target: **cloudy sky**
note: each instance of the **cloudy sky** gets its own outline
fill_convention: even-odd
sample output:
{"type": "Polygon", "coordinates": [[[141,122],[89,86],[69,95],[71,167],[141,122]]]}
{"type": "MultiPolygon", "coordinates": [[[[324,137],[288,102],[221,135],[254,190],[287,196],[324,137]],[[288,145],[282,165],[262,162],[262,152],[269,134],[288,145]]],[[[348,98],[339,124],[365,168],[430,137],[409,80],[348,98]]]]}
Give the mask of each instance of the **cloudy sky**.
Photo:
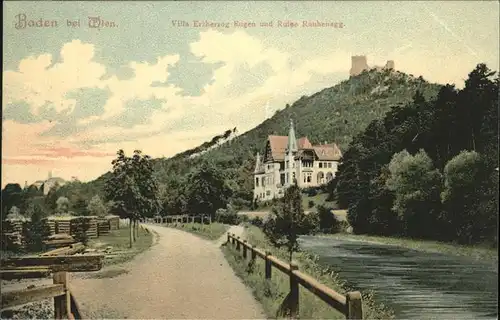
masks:
{"type": "Polygon", "coordinates": [[[367,55],[369,65],[383,65],[389,58],[395,61],[396,69],[436,82],[452,82],[462,87],[464,79],[477,63],[485,61],[491,69],[498,70],[499,10],[497,1],[469,2],[436,1],[425,3],[368,1],[336,2],[102,2],[4,2],[3,98],[2,188],[7,182],[29,183],[46,177],[49,170],[66,180],[74,176],[83,181],[91,180],[110,169],[114,154],[122,147],[128,153],[138,148],[155,157],[169,156],[197,145],[229,128],[237,127],[241,134],[263,121],[269,111],[278,109],[300,97],[334,85],[348,77],[351,55],[367,55]],[[57,26],[16,28],[19,19],[28,21],[57,20],[57,26]],[[302,27],[303,20],[342,23],[344,28],[324,27],[302,27]],[[113,22],[113,27],[89,28],[89,17],[100,17],[102,21],[113,22]],[[229,27],[194,27],[193,20],[229,23],[229,27]],[[299,21],[299,27],[277,27],[278,21],[299,21]],[[253,28],[234,27],[234,21],[257,23],[253,28]],[[173,25],[175,20],[186,21],[189,26],[173,25]],[[273,27],[259,27],[261,22],[273,22],[273,27]],[[79,21],[79,27],[68,26],[68,21],[79,21]]]}

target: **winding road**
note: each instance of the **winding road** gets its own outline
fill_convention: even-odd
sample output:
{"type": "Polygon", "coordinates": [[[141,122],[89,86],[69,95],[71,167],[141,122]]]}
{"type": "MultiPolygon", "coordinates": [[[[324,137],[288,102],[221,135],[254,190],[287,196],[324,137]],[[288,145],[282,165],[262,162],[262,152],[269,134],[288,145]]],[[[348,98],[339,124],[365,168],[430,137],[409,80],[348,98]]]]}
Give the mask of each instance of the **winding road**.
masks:
{"type": "MultiPolygon", "coordinates": [[[[189,233],[159,226],[147,225],[158,234],[157,243],[130,262],[101,271],[110,273],[114,267],[118,276],[110,278],[89,278],[75,276],[70,280],[72,290],[86,318],[171,319],[262,319],[266,318],[261,306],[255,300],[250,291],[233,272],[219,247],[223,239],[214,242],[202,239],[189,233]]],[[[233,227],[228,231],[242,235],[243,227],[233,227]]]]}

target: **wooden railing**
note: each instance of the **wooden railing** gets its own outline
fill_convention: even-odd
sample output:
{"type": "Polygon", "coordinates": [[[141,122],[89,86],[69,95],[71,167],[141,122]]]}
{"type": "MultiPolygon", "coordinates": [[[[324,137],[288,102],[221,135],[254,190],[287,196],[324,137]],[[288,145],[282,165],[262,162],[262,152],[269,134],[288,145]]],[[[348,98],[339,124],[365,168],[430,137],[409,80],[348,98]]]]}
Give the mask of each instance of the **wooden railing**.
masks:
{"type": "Polygon", "coordinates": [[[199,216],[189,215],[185,214],[187,215],[170,215],[161,217],[149,218],[141,219],[141,222],[148,223],[153,223],[160,224],[167,223],[165,224],[172,223],[194,223],[196,219],[200,220],[201,224],[207,221],[211,224],[212,220],[210,215],[203,215],[199,216]]]}
{"type": "Polygon", "coordinates": [[[231,243],[235,247],[238,252],[242,251],[243,258],[247,258],[250,252],[250,259],[255,261],[256,257],[262,258],[265,262],[265,278],[269,280],[272,275],[272,267],[290,276],[290,287],[289,300],[290,314],[292,318],[297,318],[299,307],[299,284],[338,311],[345,315],[346,319],[363,319],[362,299],[360,291],[348,292],[345,296],[340,294],[309,276],[299,271],[297,264],[293,262],[288,264],[271,255],[270,251],[263,251],[251,245],[233,234],[227,233],[227,244],[231,243]]]}
{"type": "MultiPolygon", "coordinates": [[[[69,285],[68,272],[80,272],[97,271],[102,268],[104,257],[103,255],[82,255],[78,256],[70,255],[53,255],[57,253],[52,252],[47,255],[5,259],[1,261],[1,267],[0,274],[2,279],[19,279],[44,277],[53,272],[53,284],[37,286],[30,286],[26,289],[4,292],[1,295],[1,310],[7,309],[28,303],[49,298],[54,298],[54,319],[84,319],[75,300],[69,289],[69,285]]],[[[66,250],[80,250],[80,246],[75,248],[70,248],[66,250]]]]}

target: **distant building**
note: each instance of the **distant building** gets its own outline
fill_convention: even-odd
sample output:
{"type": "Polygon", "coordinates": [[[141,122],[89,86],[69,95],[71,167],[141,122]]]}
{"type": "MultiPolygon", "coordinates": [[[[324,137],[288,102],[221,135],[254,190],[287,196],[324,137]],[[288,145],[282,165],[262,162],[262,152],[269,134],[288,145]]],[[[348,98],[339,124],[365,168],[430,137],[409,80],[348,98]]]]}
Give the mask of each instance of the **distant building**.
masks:
{"type": "Polygon", "coordinates": [[[285,189],[293,183],[296,178],[298,186],[302,188],[311,187],[316,187],[327,183],[334,178],[342,153],[335,143],[330,144],[312,145],[306,136],[297,140],[295,137],[295,132],[292,119],[290,121],[290,127],[288,136],[282,136],[270,135],[268,138],[263,158],[257,152],[254,174],[254,199],[257,201],[266,201],[282,197],[285,189]]]}
{"type": "Polygon", "coordinates": [[[53,186],[57,185],[60,187],[66,184],[68,182],[63,179],[59,177],[52,177],[52,172],[50,172],[49,171],[47,180],[43,181],[44,180],[38,180],[33,183],[32,186],[34,186],[38,189],[44,190],[43,191],[44,195],[47,195],[49,191],[53,186]]]}

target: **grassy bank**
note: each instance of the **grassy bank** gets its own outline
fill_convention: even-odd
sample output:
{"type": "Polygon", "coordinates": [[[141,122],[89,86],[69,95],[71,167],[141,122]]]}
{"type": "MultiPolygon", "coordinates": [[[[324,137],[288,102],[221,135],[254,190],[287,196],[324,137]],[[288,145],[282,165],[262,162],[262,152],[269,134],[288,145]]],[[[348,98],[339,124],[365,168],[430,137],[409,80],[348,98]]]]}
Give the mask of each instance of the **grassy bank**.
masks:
{"type": "MultiPolygon", "coordinates": [[[[280,306],[289,291],[289,278],[273,267],[271,282],[265,281],[264,261],[258,258],[252,268],[232,246],[228,245],[222,249],[229,263],[237,274],[252,291],[255,297],[262,305],[269,318],[276,318],[280,306]]],[[[337,274],[330,269],[320,265],[315,257],[304,252],[294,253],[294,258],[297,262],[301,271],[311,276],[336,291],[343,294],[350,290],[346,284],[338,278],[337,274]]],[[[307,290],[301,287],[300,296],[299,317],[305,319],[346,319],[343,315],[332,308],[307,290]]],[[[261,230],[253,226],[247,226],[245,235],[250,244],[262,249],[269,250],[283,261],[288,262],[286,251],[274,247],[269,243],[261,230]]],[[[375,302],[371,293],[363,293],[364,315],[365,319],[393,319],[392,311],[379,306],[375,302]]]]}
{"type": "Polygon", "coordinates": [[[446,243],[435,241],[419,240],[403,238],[388,237],[364,235],[342,234],[326,235],[318,235],[322,237],[340,240],[348,240],[370,242],[401,247],[414,250],[426,252],[449,254],[450,255],[471,257],[478,260],[488,259],[489,260],[498,261],[498,253],[497,249],[493,249],[488,247],[479,245],[473,246],[469,246],[446,243]]]}
{"type": "Polygon", "coordinates": [[[129,233],[130,231],[128,227],[121,225],[120,229],[111,231],[108,235],[102,235],[95,239],[91,239],[88,244],[88,247],[97,250],[103,250],[110,246],[109,254],[106,254],[106,258],[103,264],[106,266],[123,263],[131,260],[138,254],[148,249],[154,244],[154,232],[139,228],[138,235],[136,242],[133,243],[133,247],[129,249],[129,233]]]}
{"type": "Polygon", "coordinates": [[[192,223],[176,223],[168,224],[167,226],[195,234],[205,239],[211,240],[215,240],[219,239],[223,235],[224,235],[229,228],[229,226],[219,223],[215,223],[210,224],[192,223]]]}

